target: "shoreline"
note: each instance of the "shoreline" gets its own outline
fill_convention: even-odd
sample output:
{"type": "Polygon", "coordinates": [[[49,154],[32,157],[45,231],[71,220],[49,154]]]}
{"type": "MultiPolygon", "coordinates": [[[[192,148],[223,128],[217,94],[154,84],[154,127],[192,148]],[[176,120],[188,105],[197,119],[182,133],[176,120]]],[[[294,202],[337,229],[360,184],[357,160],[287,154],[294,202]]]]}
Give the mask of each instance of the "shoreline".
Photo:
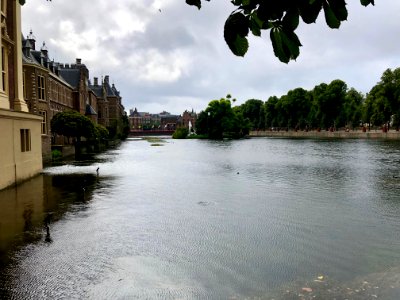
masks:
{"type": "Polygon", "coordinates": [[[369,139],[392,140],[400,140],[400,131],[393,130],[386,132],[379,130],[372,130],[364,132],[361,130],[347,131],[343,130],[335,131],[316,131],[318,130],[310,131],[296,131],[292,130],[286,131],[282,130],[280,131],[260,130],[255,131],[250,131],[249,137],[269,137],[292,138],[299,138],[322,139],[369,139]]]}

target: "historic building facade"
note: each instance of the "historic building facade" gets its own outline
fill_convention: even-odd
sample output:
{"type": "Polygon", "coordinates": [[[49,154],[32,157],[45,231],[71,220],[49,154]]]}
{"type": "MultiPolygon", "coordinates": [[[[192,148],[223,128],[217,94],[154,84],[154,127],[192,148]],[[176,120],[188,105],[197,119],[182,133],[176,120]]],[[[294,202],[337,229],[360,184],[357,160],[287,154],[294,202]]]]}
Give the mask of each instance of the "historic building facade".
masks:
{"type": "Polygon", "coordinates": [[[19,1],[11,0],[0,0],[1,25],[0,34],[1,48],[0,63],[1,69],[0,92],[0,126],[1,130],[0,139],[0,189],[1,189],[31,177],[39,173],[42,169],[41,136],[42,117],[30,113],[27,105],[24,99],[24,94],[22,62],[21,12],[19,1]]]}
{"type": "Polygon", "coordinates": [[[50,128],[50,121],[55,114],[61,111],[75,109],[73,94],[74,88],[65,80],[60,76],[61,64],[55,63],[49,59],[47,47],[43,44],[40,50],[36,50],[36,39],[31,31],[27,38],[23,40],[22,46],[23,60],[24,95],[30,112],[38,115],[42,117],[41,131],[42,145],[42,154],[45,161],[51,159],[51,145],[54,140],[50,128]]]}

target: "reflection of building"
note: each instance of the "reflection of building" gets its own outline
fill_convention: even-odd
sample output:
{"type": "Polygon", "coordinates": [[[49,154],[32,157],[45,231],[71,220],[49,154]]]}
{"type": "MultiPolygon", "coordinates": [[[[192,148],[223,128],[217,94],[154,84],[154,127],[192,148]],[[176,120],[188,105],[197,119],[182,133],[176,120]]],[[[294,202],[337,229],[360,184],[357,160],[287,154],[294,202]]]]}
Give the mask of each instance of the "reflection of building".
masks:
{"type": "Polygon", "coordinates": [[[0,65],[1,69],[0,92],[0,126],[1,130],[0,139],[0,189],[16,183],[33,176],[40,172],[42,168],[41,141],[41,135],[42,117],[28,113],[28,107],[24,99],[23,91],[22,52],[21,23],[21,14],[19,1],[11,0],[2,0],[0,5],[1,15],[1,25],[0,36],[1,46],[0,65]]]}

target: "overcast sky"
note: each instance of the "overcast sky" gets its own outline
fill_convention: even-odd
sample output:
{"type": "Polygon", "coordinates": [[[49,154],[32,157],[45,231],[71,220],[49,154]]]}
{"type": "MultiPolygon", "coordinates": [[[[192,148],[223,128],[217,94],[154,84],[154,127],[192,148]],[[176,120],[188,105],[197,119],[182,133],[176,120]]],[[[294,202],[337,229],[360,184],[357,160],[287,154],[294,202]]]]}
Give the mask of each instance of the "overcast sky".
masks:
{"type": "Polygon", "coordinates": [[[238,104],[252,98],[266,100],[272,95],[280,96],[297,87],[302,87],[308,90],[323,82],[328,83],[335,79],[341,79],[359,91],[367,93],[379,79],[385,69],[400,67],[400,0],[377,0],[375,6],[363,7],[358,0],[348,0],[349,19],[337,30],[329,29],[321,15],[316,24],[299,26],[297,33],[303,45],[299,58],[288,64],[281,63],[273,54],[268,32],[264,33],[262,38],[250,37],[250,49],[244,58],[234,56],[226,45],[223,36],[223,24],[234,7],[229,0],[214,0],[205,3],[200,11],[193,6],[186,5],[184,0],[101,0],[93,1],[71,0],[28,0],[22,9],[22,32],[26,37],[32,28],[38,48],[45,41],[51,58],[60,63],[72,63],[80,57],[89,69],[91,78],[107,75],[120,91],[126,110],[136,107],[141,111],[156,113],[165,110],[179,115],[186,109],[193,109],[198,112],[206,108],[209,101],[223,97],[228,93],[237,99],[238,104]]]}

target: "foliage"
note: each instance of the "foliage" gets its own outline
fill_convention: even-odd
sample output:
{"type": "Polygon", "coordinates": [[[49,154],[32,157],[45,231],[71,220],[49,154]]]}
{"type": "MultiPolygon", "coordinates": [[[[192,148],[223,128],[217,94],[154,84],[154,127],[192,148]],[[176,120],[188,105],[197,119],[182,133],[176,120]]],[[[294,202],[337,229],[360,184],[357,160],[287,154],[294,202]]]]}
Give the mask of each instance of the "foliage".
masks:
{"type": "Polygon", "coordinates": [[[129,119],[127,115],[123,115],[121,120],[122,122],[122,128],[120,136],[121,139],[124,140],[127,138],[130,132],[130,130],[129,119]]]}
{"type": "Polygon", "coordinates": [[[249,99],[251,100],[248,100],[243,104],[236,108],[236,110],[242,114],[244,118],[249,120],[250,123],[249,123],[252,130],[261,128],[265,128],[265,121],[264,102],[261,100],[253,99],[249,99]]]}
{"type": "Polygon", "coordinates": [[[52,160],[58,160],[62,158],[62,152],[59,150],[55,149],[51,151],[52,155],[52,160]]]}
{"type": "Polygon", "coordinates": [[[201,111],[196,122],[196,130],[199,135],[207,135],[211,139],[221,139],[225,137],[238,138],[245,136],[249,132],[250,126],[249,122],[244,118],[242,112],[232,109],[230,100],[223,98],[219,100],[212,100],[208,105],[205,111],[201,111]]]}
{"type": "Polygon", "coordinates": [[[103,126],[99,124],[95,124],[96,132],[96,137],[101,140],[107,140],[109,137],[109,133],[106,127],[103,126]]]}
{"type": "Polygon", "coordinates": [[[180,127],[176,129],[172,136],[172,138],[177,139],[184,139],[188,136],[189,132],[188,128],[184,127],[180,127]]]}
{"type": "Polygon", "coordinates": [[[75,111],[66,111],[64,112],[60,112],[55,115],[54,116],[51,121],[51,129],[53,133],[66,136],[67,137],[76,137],[79,142],[82,136],[89,139],[92,138],[96,138],[97,132],[94,123],[88,118],[75,111]]]}
{"type": "MultiPolygon", "coordinates": [[[[228,46],[235,55],[240,56],[244,56],[248,49],[249,45],[247,37],[250,32],[255,36],[261,36],[262,30],[270,30],[270,37],[275,56],[281,61],[286,63],[297,58],[300,52],[299,48],[302,44],[295,32],[299,24],[301,18],[305,24],[309,24],[314,23],[323,9],[327,25],[331,28],[339,28],[342,21],[347,20],[348,13],[345,0],[298,0],[294,1],[286,0],[232,0],[231,2],[236,8],[228,17],[225,23],[224,30],[224,37],[228,46]]],[[[195,6],[200,9],[202,4],[201,0],[186,0],[187,4],[195,6]]],[[[367,6],[370,4],[374,5],[374,0],[360,0],[362,5],[367,6]]]]}

